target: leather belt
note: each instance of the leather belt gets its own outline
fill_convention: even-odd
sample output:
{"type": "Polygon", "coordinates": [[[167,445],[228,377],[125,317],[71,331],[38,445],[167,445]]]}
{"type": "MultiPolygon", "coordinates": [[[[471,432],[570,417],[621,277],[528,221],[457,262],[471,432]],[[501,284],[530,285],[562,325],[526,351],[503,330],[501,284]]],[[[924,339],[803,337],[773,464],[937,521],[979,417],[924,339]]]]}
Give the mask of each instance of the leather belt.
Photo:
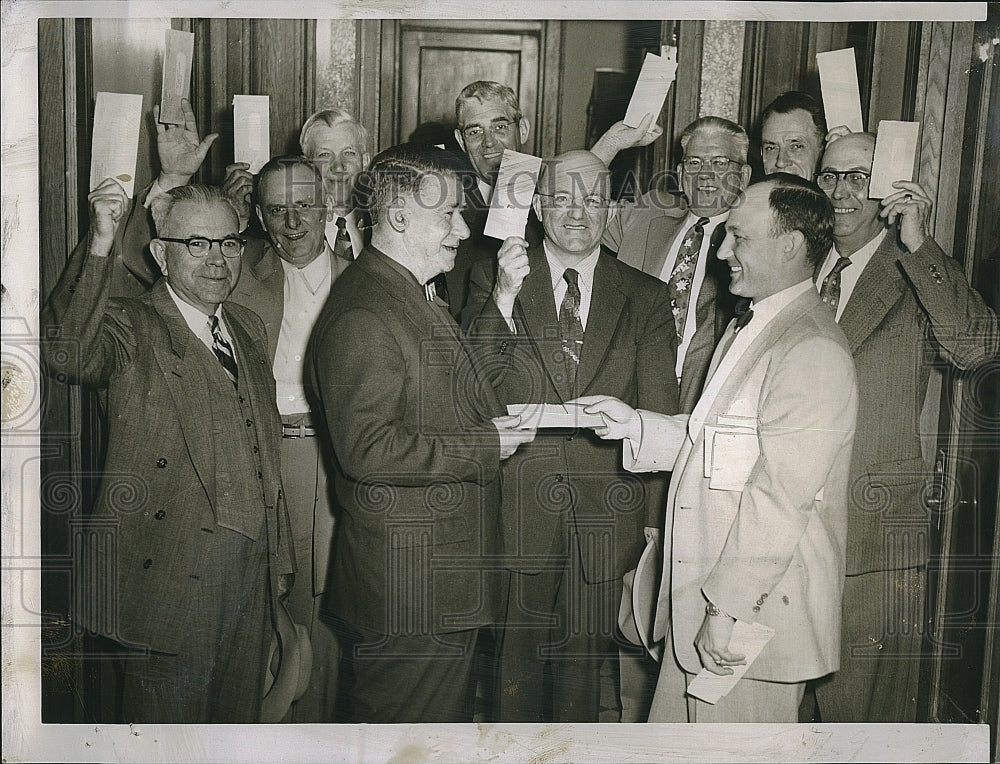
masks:
{"type": "Polygon", "coordinates": [[[317,430],[312,427],[304,425],[291,425],[282,423],[282,438],[296,438],[313,437],[317,435],[317,430]]]}

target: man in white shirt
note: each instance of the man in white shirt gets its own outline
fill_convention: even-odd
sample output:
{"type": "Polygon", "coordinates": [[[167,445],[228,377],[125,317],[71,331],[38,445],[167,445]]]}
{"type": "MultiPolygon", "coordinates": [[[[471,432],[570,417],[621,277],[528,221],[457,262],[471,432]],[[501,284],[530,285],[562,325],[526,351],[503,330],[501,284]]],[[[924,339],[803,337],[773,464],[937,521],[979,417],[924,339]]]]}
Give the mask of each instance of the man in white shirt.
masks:
{"type": "MultiPolygon", "coordinates": [[[[614,639],[622,576],[637,564],[646,540],[660,533],[665,487],[662,477],[639,481],[622,472],[616,450],[584,429],[542,429],[533,443],[522,448],[504,464],[503,523],[505,561],[512,574],[501,657],[500,721],[598,722],[600,705],[600,668],[603,661],[619,657],[614,639]]],[[[499,251],[495,284],[485,261],[473,268],[468,304],[474,317],[468,335],[504,404],[564,403],[583,393],[613,395],[666,414],[677,411],[677,392],[673,375],[676,338],[663,284],[601,251],[600,244],[608,216],[610,175],[605,164],[591,152],[574,150],[544,164],[533,206],[546,232],[543,244],[531,247],[519,237],[508,238],[499,251]]]]}
{"type": "Polygon", "coordinates": [[[875,137],[864,132],[834,139],[824,153],[816,180],[832,201],[835,214],[834,244],[817,274],[816,287],[846,335],[857,370],[860,406],[852,466],[840,672],[815,687],[822,722],[917,722],[918,694],[926,624],[924,612],[932,520],[939,509],[926,503],[934,493],[931,469],[934,444],[922,444],[922,432],[935,432],[940,388],[933,383],[945,365],[968,372],[995,358],[1000,342],[996,317],[966,279],[963,269],[927,234],[932,200],[921,184],[902,180],[892,184],[897,190],[882,200],[868,198],[875,137]]]}
{"type": "Polygon", "coordinates": [[[684,155],[677,167],[683,198],[655,189],[612,215],[603,243],[618,254],[620,260],[662,280],[671,292],[671,308],[678,340],[676,378],[680,384],[681,411],[690,412],[700,394],[713,349],[734,310],[724,269],[715,255],[725,235],[725,222],[734,203],[749,180],[751,169],[746,162],[750,138],[739,124],[711,115],[697,120],[686,127],[679,138],[684,155]]]}
{"type": "Polygon", "coordinates": [[[630,471],[672,470],[666,527],[669,538],[653,636],[668,639],[649,721],[662,722],[795,722],[806,681],[836,671],[850,456],[856,417],[857,390],[847,342],[811,286],[815,264],[829,248],[834,215],[816,185],[784,172],[749,188],[731,213],[721,254],[729,266],[732,292],[751,301],[751,310],[731,323],[714,354],[704,391],[690,416],[666,417],[638,412],[616,400],[596,401],[586,411],[604,414],[605,424],[595,429],[602,438],[627,439],[623,460],[630,471]],[[733,675],[733,667],[747,665],[747,640],[741,633],[752,627],[768,627],[774,633],[736,685],[713,705],[684,694],[696,675],[703,670],[718,675],[733,675]]]}
{"type": "Polygon", "coordinates": [[[291,519],[293,540],[299,567],[287,608],[293,621],[310,629],[313,654],[313,669],[308,690],[293,706],[287,720],[305,724],[333,721],[339,651],[332,631],[320,617],[321,600],[326,587],[334,524],[326,469],[317,428],[303,382],[307,346],[315,322],[334,282],[351,262],[334,254],[325,234],[329,198],[320,169],[304,157],[278,157],[269,161],[257,176],[257,213],[270,241],[246,246],[243,272],[230,299],[255,311],[263,319],[276,387],[277,404],[282,422],[282,481],[291,519]]]}

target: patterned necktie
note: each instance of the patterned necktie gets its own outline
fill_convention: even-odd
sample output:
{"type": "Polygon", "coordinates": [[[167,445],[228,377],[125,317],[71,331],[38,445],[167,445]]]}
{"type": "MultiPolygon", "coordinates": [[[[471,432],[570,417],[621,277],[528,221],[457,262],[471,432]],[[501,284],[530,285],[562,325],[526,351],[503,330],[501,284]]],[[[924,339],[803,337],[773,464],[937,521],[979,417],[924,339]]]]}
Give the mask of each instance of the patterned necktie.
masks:
{"type": "Polygon", "coordinates": [[[335,255],[349,261],[353,261],[353,246],[347,228],[347,220],[343,217],[338,217],[336,221],[337,230],[337,234],[333,248],[335,255]]]}
{"type": "Polygon", "coordinates": [[[820,294],[822,299],[831,309],[836,314],[841,294],[841,273],[845,268],[851,264],[850,258],[841,256],[838,259],[830,273],[826,276],[821,287],[820,294]]]}
{"type": "Polygon", "coordinates": [[[701,217],[687,232],[678,251],[676,261],[667,283],[667,288],[675,323],[675,328],[679,342],[683,338],[685,325],[690,301],[691,289],[698,258],[704,238],[704,227],[710,220],[706,217],[701,217]]]}
{"type": "Polygon", "coordinates": [[[234,353],[232,347],[226,340],[222,334],[219,322],[217,315],[212,315],[209,319],[209,323],[213,339],[213,343],[212,348],[214,353],[232,382],[236,387],[238,379],[238,371],[234,353]]]}
{"type": "Polygon", "coordinates": [[[577,367],[580,361],[584,335],[580,314],[581,294],[578,284],[578,272],[571,268],[564,271],[563,278],[567,283],[567,290],[559,309],[558,319],[562,347],[566,361],[567,378],[571,382],[571,387],[575,389],[577,367]]]}

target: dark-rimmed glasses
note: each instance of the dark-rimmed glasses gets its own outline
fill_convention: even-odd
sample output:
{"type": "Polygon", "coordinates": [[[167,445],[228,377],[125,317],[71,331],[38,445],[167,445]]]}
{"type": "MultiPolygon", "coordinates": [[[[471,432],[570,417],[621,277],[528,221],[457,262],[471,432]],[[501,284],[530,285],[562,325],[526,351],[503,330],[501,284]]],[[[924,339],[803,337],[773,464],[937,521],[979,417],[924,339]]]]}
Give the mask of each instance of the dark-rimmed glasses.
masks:
{"type": "Polygon", "coordinates": [[[190,254],[197,259],[207,256],[213,244],[218,244],[223,256],[230,258],[238,257],[242,252],[246,243],[244,239],[234,236],[229,236],[218,239],[198,236],[187,238],[161,237],[159,239],[166,242],[185,244],[190,254]]]}
{"type": "Polygon", "coordinates": [[[847,171],[837,171],[825,170],[815,174],[815,179],[818,186],[825,191],[831,191],[835,189],[839,181],[844,180],[853,191],[863,191],[868,183],[871,174],[867,172],[857,170],[847,171]]]}

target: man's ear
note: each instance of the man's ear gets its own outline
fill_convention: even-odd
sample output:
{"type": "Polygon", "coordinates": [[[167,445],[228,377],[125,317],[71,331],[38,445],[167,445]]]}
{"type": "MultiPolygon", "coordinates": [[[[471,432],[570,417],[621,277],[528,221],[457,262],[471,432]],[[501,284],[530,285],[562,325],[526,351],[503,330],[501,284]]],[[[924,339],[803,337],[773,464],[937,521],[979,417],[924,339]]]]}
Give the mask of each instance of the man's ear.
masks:
{"type": "Polygon", "coordinates": [[[163,276],[168,276],[166,252],[166,246],[164,242],[157,238],[150,240],[149,247],[150,251],[160,270],[163,276]]]}
{"type": "Polygon", "coordinates": [[[749,184],[752,172],[752,169],[749,163],[745,163],[741,170],[741,190],[745,190],[749,184]]]}
{"type": "Polygon", "coordinates": [[[530,131],[530,123],[523,115],[519,121],[518,126],[519,136],[521,145],[527,142],[530,131]]]}
{"type": "Polygon", "coordinates": [[[387,220],[390,226],[396,231],[402,233],[408,228],[408,212],[406,208],[405,200],[401,197],[396,197],[389,203],[386,213],[387,220]]]}
{"type": "Polygon", "coordinates": [[[537,218],[541,221],[543,220],[541,198],[537,193],[533,196],[532,203],[532,207],[534,211],[537,218]]]}
{"type": "Polygon", "coordinates": [[[783,252],[787,259],[791,259],[794,254],[801,251],[804,252],[806,246],[804,234],[798,230],[793,230],[785,233],[783,237],[786,241],[783,252]]]}
{"type": "Polygon", "coordinates": [[[457,142],[463,151],[467,151],[466,150],[464,139],[460,130],[457,127],[454,131],[454,135],[457,142]]]}
{"type": "Polygon", "coordinates": [[[367,170],[371,160],[370,152],[364,151],[362,154],[362,158],[363,170],[367,170]]]}
{"type": "Polygon", "coordinates": [[[269,233],[267,225],[260,205],[258,203],[255,207],[255,211],[258,218],[265,233],[269,233]]]}

